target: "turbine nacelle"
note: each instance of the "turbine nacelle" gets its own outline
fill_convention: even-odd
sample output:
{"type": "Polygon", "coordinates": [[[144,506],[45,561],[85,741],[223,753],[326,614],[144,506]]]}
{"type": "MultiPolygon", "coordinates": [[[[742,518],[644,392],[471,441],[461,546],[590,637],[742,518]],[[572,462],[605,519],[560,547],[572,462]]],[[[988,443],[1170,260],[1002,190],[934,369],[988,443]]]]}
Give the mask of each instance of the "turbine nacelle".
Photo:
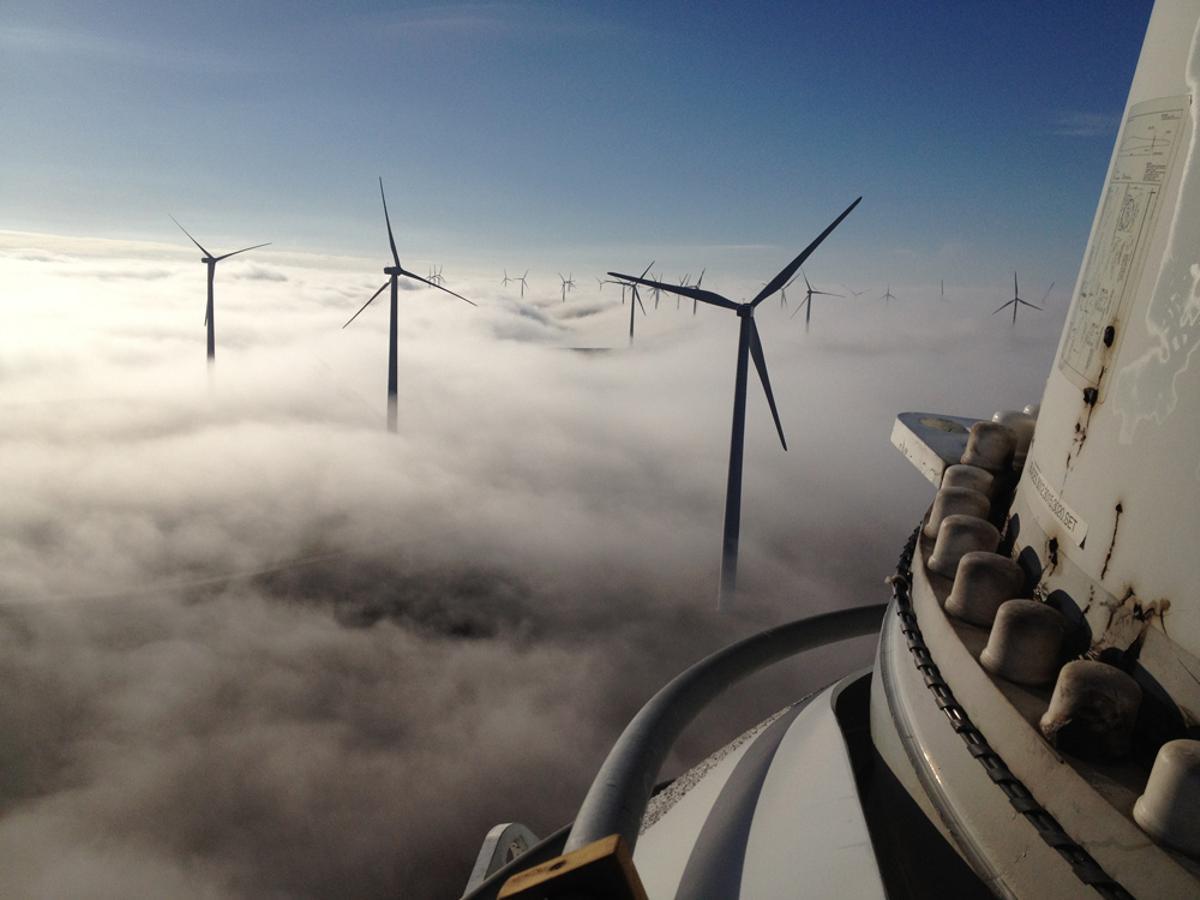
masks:
{"type": "Polygon", "coordinates": [[[406,275],[408,274],[401,266],[387,266],[383,271],[385,275],[394,276],[406,275]]]}

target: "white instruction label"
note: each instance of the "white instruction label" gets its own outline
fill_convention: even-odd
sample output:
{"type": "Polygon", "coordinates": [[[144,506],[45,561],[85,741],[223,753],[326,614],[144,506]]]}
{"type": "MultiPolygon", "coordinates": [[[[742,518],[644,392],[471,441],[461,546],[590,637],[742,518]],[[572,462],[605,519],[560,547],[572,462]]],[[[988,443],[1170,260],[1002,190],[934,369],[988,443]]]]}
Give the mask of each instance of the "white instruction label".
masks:
{"type": "Polygon", "coordinates": [[[1081,388],[1099,386],[1103,368],[1105,328],[1120,323],[1139,282],[1149,243],[1163,205],[1163,192],[1174,175],[1188,120],[1190,99],[1187,95],[1148,101],[1132,106],[1121,133],[1111,176],[1106,186],[1076,298],[1068,321],[1058,366],[1071,381],[1081,388]]]}
{"type": "Polygon", "coordinates": [[[1046,480],[1034,459],[1028,458],[1026,473],[1037,497],[1041,500],[1043,512],[1049,516],[1049,522],[1042,515],[1036,516],[1041,520],[1045,530],[1051,533],[1061,530],[1067,534],[1076,545],[1082,547],[1087,531],[1087,525],[1071,507],[1067,505],[1046,480]]]}

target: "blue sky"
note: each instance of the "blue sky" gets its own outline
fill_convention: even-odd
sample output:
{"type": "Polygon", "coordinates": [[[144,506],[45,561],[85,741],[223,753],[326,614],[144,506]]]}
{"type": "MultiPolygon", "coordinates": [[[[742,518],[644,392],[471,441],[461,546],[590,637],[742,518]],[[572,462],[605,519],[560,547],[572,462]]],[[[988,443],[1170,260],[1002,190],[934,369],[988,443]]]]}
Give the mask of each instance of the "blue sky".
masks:
{"type": "Polygon", "coordinates": [[[1067,284],[1075,275],[1149,12],[1150,3],[522,3],[156,4],[6,0],[0,19],[0,80],[5,86],[0,195],[4,229],[174,241],[168,210],[219,246],[273,239],[277,247],[357,255],[383,252],[374,177],[385,176],[401,241],[412,255],[487,267],[504,260],[556,268],[624,264],[632,249],[684,248],[701,262],[706,250],[730,267],[778,267],[856,195],[867,198],[822,257],[834,278],[988,282],[1014,267],[1067,284]]]}

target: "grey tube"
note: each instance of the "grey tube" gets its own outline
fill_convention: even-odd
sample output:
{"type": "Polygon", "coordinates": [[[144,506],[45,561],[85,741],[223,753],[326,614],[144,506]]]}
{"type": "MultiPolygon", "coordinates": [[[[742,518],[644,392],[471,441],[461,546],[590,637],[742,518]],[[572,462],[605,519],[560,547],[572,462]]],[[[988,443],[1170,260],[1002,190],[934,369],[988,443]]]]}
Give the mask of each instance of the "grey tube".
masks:
{"type": "Polygon", "coordinates": [[[813,648],[878,631],[887,604],[876,604],[809,617],[772,628],[722,649],[684,671],[656,693],[634,717],[614,745],[589,788],[563,850],[568,853],[616,832],[621,835],[632,853],[637,840],[641,821],[661,768],[678,736],[701,710],[733,683],[771,664],[813,648]]]}

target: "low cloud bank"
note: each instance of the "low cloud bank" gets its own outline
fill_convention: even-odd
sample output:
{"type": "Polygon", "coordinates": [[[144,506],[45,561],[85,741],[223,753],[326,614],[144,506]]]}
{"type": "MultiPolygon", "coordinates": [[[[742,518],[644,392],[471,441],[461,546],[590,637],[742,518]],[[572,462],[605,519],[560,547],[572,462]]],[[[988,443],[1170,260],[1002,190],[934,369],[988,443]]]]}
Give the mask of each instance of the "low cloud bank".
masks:
{"type": "MultiPolygon", "coordinates": [[[[640,703],[678,670],[735,638],[797,616],[884,599],[882,582],[930,490],[886,442],[894,412],[910,407],[980,415],[1038,400],[1061,321],[1012,329],[987,316],[990,306],[830,304],[817,310],[810,330],[768,304],[758,318],[790,451],[781,452],[759,387],[751,380],[741,568],[745,599],[731,618],[714,612],[736,330],[731,313],[663,307],[641,319],[635,349],[603,354],[561,353],[561,346],[625,347],[628,313],[615,297],[520,298],[481,281],[447,285],[481,302],[477,311],[431,290],[407,292],[400,303],[399,435],[383,431],[387,304],[379,301],[346,331],[339,327],[361,303],[345,273],[271,259],[217,277],[218,358],[212,373],[203,361],[202,272],[182,264],[173,278],[75,278],[80,259],[28,249],[0,260],[7,282],[18,286],[0,348],[0,680],[0,895],[31,897],[456,896],[488,827],[516,819],[545,834],[571,817],[606,750],[640,703]]],[[[672,773],[788,701],[847,670],[848,655],[838,650],[791,663],[736,691],[691,729],[668,766],[672,773]]],[[[107,259],[106,272],[165,268],[161,257],[107,259]]],[[[871,645],[861,641],[848,656],[866,663],[871,645]]]]}

